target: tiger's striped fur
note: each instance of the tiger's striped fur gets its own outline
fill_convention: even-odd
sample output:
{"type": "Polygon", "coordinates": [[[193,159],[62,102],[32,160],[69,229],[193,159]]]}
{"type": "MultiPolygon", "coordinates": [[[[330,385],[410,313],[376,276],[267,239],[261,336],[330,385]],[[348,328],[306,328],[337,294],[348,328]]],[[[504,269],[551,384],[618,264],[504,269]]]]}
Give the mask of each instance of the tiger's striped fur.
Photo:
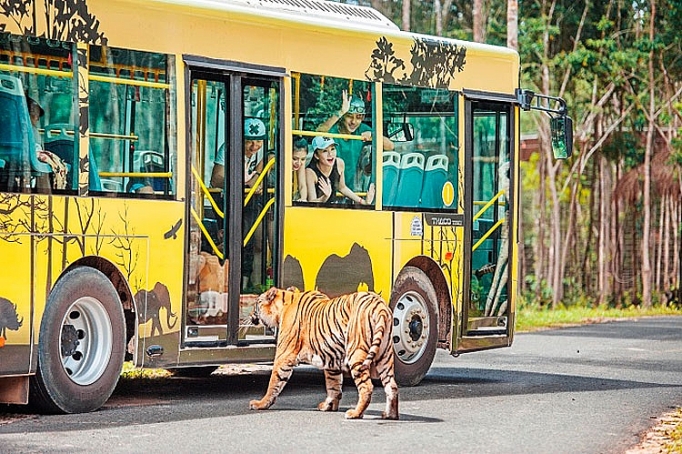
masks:
{"type": "Polygon", "coordinates": [[[258,297],[255,317],[271,328],[279,327],[275,360],[267,392],[261,400],[251,400],[250,409],[267,409],[273,404],[289,379],[295,366],[300,363],[311,364],[324,370],[327,393],[327,398],[317,406],[320,411],[337,411],[342,394],[343,371],[349,369],[358,389],[359,398],[356,407],[346,412],[346,419],[362,418],[370,402],[373,390],[372,375],[379,377],[386,393],[386,410],[382,413],[383,418],[398,419],[398,388],[394,378],[394,357],[390,340],[392,317],[389,307],[379,295],[369,292],[359,292],[330,299],[319,291],[300,292],[292,288],[285,290],[273,288],[258,297]]]}

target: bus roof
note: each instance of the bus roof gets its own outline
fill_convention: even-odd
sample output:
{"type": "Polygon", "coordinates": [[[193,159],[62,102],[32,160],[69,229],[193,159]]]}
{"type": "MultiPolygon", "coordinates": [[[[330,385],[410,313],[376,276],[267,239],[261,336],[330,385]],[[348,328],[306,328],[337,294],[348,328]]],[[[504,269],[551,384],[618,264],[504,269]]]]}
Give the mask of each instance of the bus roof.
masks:
{"type": "Polygon", "coordinates": [[[352,24],[356,26],[360,25],[369,29],[386,29],[399,30],[398,26],[382,14],[373,8],[356,5],[339,3],[321,0],[207,0],[193,1],[189,0],[181,3],[195,3],[207,5],[213,4],[220,6],[228,5],[237,9],[243,9],[253,14],[267,14],[290,20],[299,20],[305,18],[316,23],[324,23],[337,25],[352,24]]]}

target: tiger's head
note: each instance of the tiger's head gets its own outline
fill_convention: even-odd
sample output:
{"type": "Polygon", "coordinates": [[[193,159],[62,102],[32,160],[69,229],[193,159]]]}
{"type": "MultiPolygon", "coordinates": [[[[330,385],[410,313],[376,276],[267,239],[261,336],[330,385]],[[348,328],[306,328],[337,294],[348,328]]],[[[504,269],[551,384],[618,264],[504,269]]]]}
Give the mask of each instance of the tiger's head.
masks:
{"type": "Polygon", "coordinates": [[[273,287],[260,295],[257,300],[253,311],[251,317],[253,324],[257,325],[261,322],[268,327],[273,329],[279,326],[284,306],[293,300],[295,293],[299,293],[298,289],[294,287],[290,287],[284,290],[273,287]]]}

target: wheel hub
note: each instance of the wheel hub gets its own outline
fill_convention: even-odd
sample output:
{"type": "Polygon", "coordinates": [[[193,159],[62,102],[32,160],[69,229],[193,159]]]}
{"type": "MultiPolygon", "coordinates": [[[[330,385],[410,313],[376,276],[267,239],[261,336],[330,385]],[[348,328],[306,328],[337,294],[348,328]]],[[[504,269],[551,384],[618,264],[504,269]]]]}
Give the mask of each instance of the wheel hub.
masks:
{"type": "Polygon", "coordinates": [[[420,315],[414,315],[409,323],[409,335],[412,340],[416,342],[421,338],[423,330],[423,322],[420,315]]]}
{"type": "Polygon", "coordinates": [[[61,338],[61,353],[63,357],[68,357],[72,356],[76,353],[77,349],[80,344],[78,337],[78,330],[72,325],[62,325],[61,338]]]}
{"type": "Polygon", "coordinates": [[[425,303],[420,295],[414,292],[408,292],[403,295],[397,303],[393,311],[393,324],[392,337],[395,351],[400,360],[408,364],[417,361],[422,355],[427,345],[429,318],[428,311],[425,303]]]}

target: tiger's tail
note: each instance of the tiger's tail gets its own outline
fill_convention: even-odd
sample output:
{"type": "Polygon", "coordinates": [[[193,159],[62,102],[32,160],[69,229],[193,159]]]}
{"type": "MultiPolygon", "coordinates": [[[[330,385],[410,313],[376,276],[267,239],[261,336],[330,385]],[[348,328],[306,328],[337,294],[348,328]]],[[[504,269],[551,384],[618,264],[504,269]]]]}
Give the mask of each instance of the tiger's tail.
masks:
{"type": "MultiPolygon", "coordinates": [[[[372,309],[376,312],[373,317],[373,321],[375,329],[370,348],[366,358],[361,365],[361,370],[367,370],[371,365],[373,361],[381,349],[381,345],[389,327],[391,322],[389,310],[377,310],[381,308],[376,306],[372,309]]],[[[378,299],[374,304],[380,304],[386,306],[384,302],[378,299]]]]}

